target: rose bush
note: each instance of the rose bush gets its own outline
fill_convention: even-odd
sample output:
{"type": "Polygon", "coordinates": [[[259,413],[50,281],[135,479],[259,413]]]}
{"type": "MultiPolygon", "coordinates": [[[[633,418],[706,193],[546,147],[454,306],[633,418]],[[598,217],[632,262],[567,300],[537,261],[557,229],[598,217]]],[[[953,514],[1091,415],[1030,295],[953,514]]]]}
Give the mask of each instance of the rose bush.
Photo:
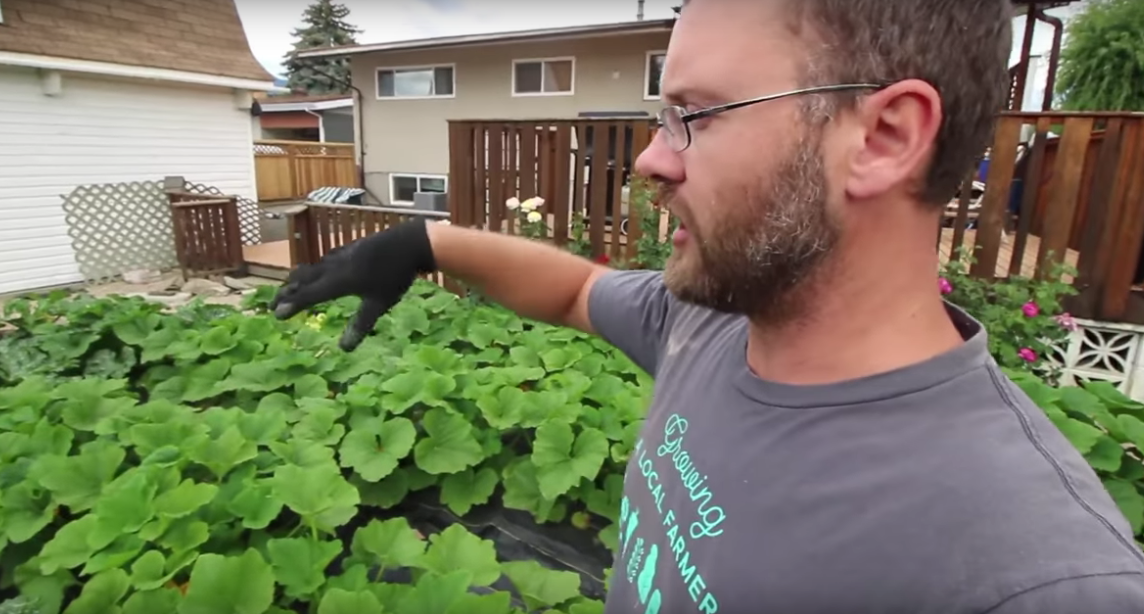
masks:
{"type": "Polygon", "coordinates": [[[1076,321],[1061,307],[1064,298],[1077,292],[1063,277],[1076,273],[1063,264],[1044,279],[1032,279],[1020,276],[1012,276],[997,280],[987,280],[969,276],[972,257],[960,252],[957,257],[941,267],[938,288],[947,301],[964,309],[984,324],[990,336],[990,351],[1001,366],[1034,374],[1050,382],[1056,382],[1059,368],[1051,359],[1054,349],[1061,347],[1071,331],[1076,330],[1076,321]]]}

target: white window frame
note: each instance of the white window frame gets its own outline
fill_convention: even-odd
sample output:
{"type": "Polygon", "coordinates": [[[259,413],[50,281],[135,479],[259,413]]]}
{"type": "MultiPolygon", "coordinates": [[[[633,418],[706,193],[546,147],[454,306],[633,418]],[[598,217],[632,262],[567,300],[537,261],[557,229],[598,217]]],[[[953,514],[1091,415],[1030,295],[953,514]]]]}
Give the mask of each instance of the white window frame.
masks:
{"type": "Polygon", "coordinates": [[[396,199],[396,178],[415,178],[418,183],[416,191],[420,191],[421,183],[422,179],[444,180],[445,193],[448,193],[449,185],[449,179],[447,175],[416,173],[398,173],[389,173],[389,201],[391,205],[404,205],[413,206],[414,200],[404,201],[396,199]]]}
{"type": "Polygon", "coordinates": [[[375,98],[380,101],[397,100],[428,100],[451,99],[456,98],[457,86],[457,69],[455,63],[438,63],[440,64],[397,66],[379,66],[375,68],[375,98]],[[452,72],[452,93],[448,95],[414,96],[381,96],[380,91],[380,72],[387,72],[434,70],[438,68],[450,68],[452,72]]]}
{"type": "Polygon", "coordinates": [[[528,58],[512,60],[511,71],[511,87],[510,92],[513,97],[540,97],[571,96],[575,95],[577,66],[576,59],[574,56],[562,56],[560,57],[528,58]],[[525,64],[551,62],[563,62],[566,61],[571,61],[571,87],[569,91],[549,92],[532,92],[522,93],[517,91],[517,66],[520,64],[525,64]]]}
{"type": "MultiPolygon", "coordinates": [[[[651,95],[649,90],[650,82],[652,57],[659,55],[666,55],[666,50],[653,50],[647,52],[645,56],[643,84],[642,86],[643,94],[643,99],[649,101],[661,100],[661,95],[651,95]]],[[[661,88],[662,91],[662,83],[661,88]]]]}

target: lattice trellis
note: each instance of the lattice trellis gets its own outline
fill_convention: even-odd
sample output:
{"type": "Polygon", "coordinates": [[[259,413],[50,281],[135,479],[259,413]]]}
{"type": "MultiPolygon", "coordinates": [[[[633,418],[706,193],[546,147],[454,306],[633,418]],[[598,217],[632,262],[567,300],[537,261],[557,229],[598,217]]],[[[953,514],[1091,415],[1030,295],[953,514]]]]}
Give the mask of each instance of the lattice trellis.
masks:
{"type": "Polygon", "coordinates": [[[172,221],[168,200],[161,181],[80,186],[63,198],[65,218],[81,272],[87,282],[96,283],[112,279],[132,270],[147,269],[165,270],[177,266],[172,221]]]}
{"type": "MultiPolygon", "coordinates": [[[[261,223],[262,211],[257,202],[243,197],[237,198],[239,220],[243,245],[256,245],[261,243],[261,223]]],[[[215,196],[230,196],[213,187],[189,181],[185,183],[184,190],[192,193],[215,196]]]]}
{"type": "Polygon", "coordinates": [[[1138,327],[1097,322],[1081,321],[1079,329],[1071,333],[1066,342],[1067,347],[1054,359],[1063,368],[1062,383],[1068,385],[1092,381],[1108,381],[1126,394],[1138,400],[1144,399],[1144,383],[1141,379],[1141,360],[1144,356],[1141,350],[1144,337],[1138,327]]]}

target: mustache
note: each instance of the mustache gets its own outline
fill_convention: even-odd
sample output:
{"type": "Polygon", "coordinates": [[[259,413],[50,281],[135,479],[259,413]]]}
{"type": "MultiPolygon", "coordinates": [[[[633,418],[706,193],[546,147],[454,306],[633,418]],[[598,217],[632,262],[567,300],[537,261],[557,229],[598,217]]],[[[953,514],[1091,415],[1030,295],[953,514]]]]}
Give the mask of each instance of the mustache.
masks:
{"type": "Polygon", "coordinates": [[[689,220],[689,206],[683,198],[679,196],[678,192],[675,186],[662,182],[656,182],[655,184],[653,200],[651,204],[656,207],[662,208],[669,216],[682,225],[689,228],[692,226],[689,220]]]}

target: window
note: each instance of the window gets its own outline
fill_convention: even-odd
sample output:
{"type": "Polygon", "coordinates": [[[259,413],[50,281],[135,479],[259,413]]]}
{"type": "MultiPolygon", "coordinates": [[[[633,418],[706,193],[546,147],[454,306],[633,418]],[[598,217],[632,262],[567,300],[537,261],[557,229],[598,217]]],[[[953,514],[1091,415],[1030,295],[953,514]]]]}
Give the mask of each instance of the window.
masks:
{"type": "Polygon", "coordinates": [[[533,60],[514,60],[513,65],[513,96],[570,95],[574,93],[574,81],[575,63],[573,58],[552,58],[533,60]]]}
{"type": "Polygon", "coordinates": [[[455,67],[450,65],[444,66],[397,68],[378,68],[377,73],[377,95],[378,99],[389,98],[438,98],[453,97],[455,90],[455,67]]]}
{"type": "Polygon", "coordinates": [[[658,100],[661,96],[661,82],[666,53],[662,51],[648,51],[645,69],[645,89],[644,96],[646,100],[658,100]]]}
{"type": "Polygon", "coordinates": [[[447,189],[447,176],[437,175],[390,174],[390,204],[405,204],[412,205],[414,201],[414,193],[419,192],[430,192],[445,193],[447,189]]]}

